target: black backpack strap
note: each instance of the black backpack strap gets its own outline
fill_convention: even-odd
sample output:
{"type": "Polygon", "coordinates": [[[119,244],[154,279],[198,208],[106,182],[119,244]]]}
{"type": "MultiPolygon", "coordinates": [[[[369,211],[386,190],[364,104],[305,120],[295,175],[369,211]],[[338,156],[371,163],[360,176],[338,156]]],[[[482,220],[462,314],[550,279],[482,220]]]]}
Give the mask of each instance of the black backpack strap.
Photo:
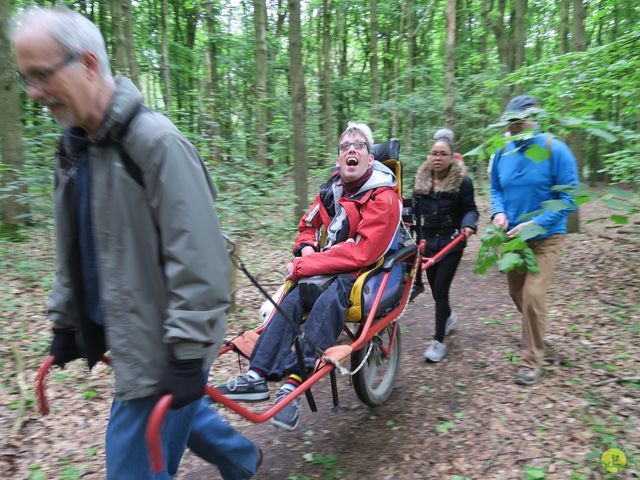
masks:
{"type": "Polygon", "coordinates": [[[122,142],[128,131],[130,126],[134,119],[138,117],[139,114],[150,112],[150,109],[141,104],[138,109],[122,126],[117,133],[112,139],[112,141],[120,153],[121,160],[125,169],[134,181],[144,189],[145,187],[142,172],[138,165],[127,152],[122,142]]]}

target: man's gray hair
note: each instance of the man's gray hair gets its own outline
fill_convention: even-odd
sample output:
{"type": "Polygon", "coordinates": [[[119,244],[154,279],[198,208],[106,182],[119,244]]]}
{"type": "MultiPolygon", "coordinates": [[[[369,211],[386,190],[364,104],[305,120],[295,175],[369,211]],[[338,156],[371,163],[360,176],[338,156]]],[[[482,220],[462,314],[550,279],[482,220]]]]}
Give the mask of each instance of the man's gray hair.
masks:
{"type": "Polygon", "coordinates": [[[23,28],[34,25],[47,31],[52,37],[63,49],[69,55],[79,55],[86,50],[94,53],[98,59],[100,71],[103,77],[107,79],[112,79],[112,75],[104,39],[98,27],[83,15],[64,7],[41,8],[36,6],[28,8],[15,14],[9,23],[8,34],[11,43],[15,43],[16,36],[23,28]]]}
{"type": "Polygon", "coordinates": [[[363,123],[360,123],[349,121],[347,127],[340,136],[340,141],[346,134],[358,134],[363,136],[367,144],[367,149],[370,153],[374,142],[372,132],[369,126],[363,123]]]}

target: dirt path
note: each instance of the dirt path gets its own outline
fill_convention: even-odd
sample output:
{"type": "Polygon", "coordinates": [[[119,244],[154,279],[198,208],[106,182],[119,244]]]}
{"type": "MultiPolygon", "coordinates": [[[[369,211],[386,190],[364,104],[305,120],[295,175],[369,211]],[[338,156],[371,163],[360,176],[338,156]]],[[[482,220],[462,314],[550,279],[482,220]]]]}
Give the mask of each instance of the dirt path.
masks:
{"type": "MultiPolygon", "coordinates": [[[[452,302],[461,319],[457,330],[446,340],[450,351],[440,364],[426,364],[421,356],[433,333],[433,302],[427,292],[406,310],[401,320],[402,344],[401,370],[395,391],[385,404],[373,410],[359,401],[346,377],[339,377],[342,412],[332,413],[329,380],[321,381],[314,392],[320,412],[311,413],[305,403],[301,424],[295,432],[285,432],[268,425],[252,425],[227,412],[222,413],[247,436],[260,445],[266,456],[256,480],[363,479],[488,479],[563,480],[639,478],[640,447],[640,303],[639,246],[635,240],[606,227],[591,227],[587,233],[571,236],[559,261],[549,301],[549,327],[546,337],[550,359],[543,382],[529,388],[511,383],[518,362],[520,321],[508,297],[504,275],[495,270],[482,278],[470,273],[479,241],[474,238],[462,261],[452,289],[452,302]],[[630,463],[622,474],[604,474],[599,457],[612,445],[622,449],[630,463]]],[[[0,342],[0,359],[3,370],[0,410],[0,479],[104,479],[104,433],[113,387],[110,369],[98,366],[89,376],[79,361],[50,375],[48,391],[53,413],[47,417],[37,415],[30,389],[36,367],[46,351],[50,335],[42,304],[47,288],[39,278],[17,280],[8,269],[2,275],[3,338],[11,338],[11,343],[0,342]],[[16,352],[20,352],[25,366],[21,376],[16,374],[16,352]],[[23,423],[17,431],[13,428],[21,414],[23,423]],[[24,411],[20,413],[20,399],[24,400],[24,411]]],[[[181,480],[217,479],[216,469],[187,452],[177,478],[181,480]]],[[[50,238],[34,239],[31,252],[22,261],[16,252],[14,270],[19,271],[21,262],[42,262],[42,271],[50,270],[50,238]]],[[[214,384],[238,371],[231,355],[229,362],[216,364],[214,384]]],[[[583,209],[583,221],[603,214],[601,205],[583,209]]],[[[282,265],[283,258],[269,258],[267,264],[282,265]]],[[[482,218],[487,219],[486,200],[483,207],[482,218]]]]}

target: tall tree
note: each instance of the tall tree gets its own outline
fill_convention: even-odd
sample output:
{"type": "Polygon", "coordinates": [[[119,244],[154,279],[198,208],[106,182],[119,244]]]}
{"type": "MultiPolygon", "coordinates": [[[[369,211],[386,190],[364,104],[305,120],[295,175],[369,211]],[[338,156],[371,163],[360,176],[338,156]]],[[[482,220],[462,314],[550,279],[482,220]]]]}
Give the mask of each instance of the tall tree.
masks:
{"type": "MultiPolygon", "coordinates": [[[[517,70],[523,66],[525,62],[525,49],[527,34],[526,14],[527,10],[527,0],[512,0],[513,4],[512,29],[512,40],[510,44],[512,48],[511,55],[512,61],[510,65],[510,71],[512,72],[517,70]]],[[[521,94],[523,87],[517,84],[512,91],[513,95],[521,94]]]]}
{"type": "MultiPolygon", "coordinates": [[[[406,71],[408,72],[407,81],[407,89],[406,94],[409,99],[414,95],[415,85],[414,60],[416,47],[414,26],[415,8],[413,0],[407,0],[407,42],[406,71]]],[[[411,154],[413,149],[413,131],[415,124],[414,111],[411,107],[407,113],[406,138],[406,142],[407,148],[404,150],[411,154]]]]}
{"type": "MultiPolygon", "coordinates": [[[[586,38],[584,21],[585,19],[585,8],[582,0],[573,0],[573,42],[572,46],[574,51],[586,51],[586,38]]],[[[575,156],[577,161],[580,181],[583,181],[584,149],[584,134],[578,131],[574,131],[568,137],[567,142],[575,156]]],[[[579,232],[580,226],[579,211],[577,210],[569,216],[567,225],[568,231],[572,233],[579,232]]]]}
{"type": "Polygon", "coordinates": [[[215,0],[208,0],[206,7],[207,16],[206,18],[207,30],[206,53],[205,58],[206,76],[207,80],[206,85],[207,111],[208,125],[207,123],[208,136],[210,144],[210,158],[219,161],[222,155],[220,133],[221,113],[219,110],[219,98],[218,55],[218,11],[215,0]]]}
{"type": "Polygon", "coordinates": [[[121,9],[124,15],[125,23],[125,46],[129,76],[135,85],[140,89],[139,68],[136,56],[136,52],[133,28],[134,23],[132,11],[132,5],[130,0],[122,0],[121,9]]]}
{"type": "MultiPolygon", "coordinates": [[[[404,31],[405,13],[406,8],[404,2],[400,2],[399,25],[397,32],[395,60],[393,63],[393,75],[392,79],[394,87],[392,91],[397,94],[401,84],[400,79],[400,66],[402,59],[404,31]]],[[[394,102],[391,112],[391,128],[390,137],[396,137],[399,135],[399,118],[398,105],[394,102]]]]}
{"type": "Polygon", "coordinates": [[[294,156],[294,185],[296,199],[295,212],[296,220],[302,216],[307,207],[307,168],[306,113],[306,98],[302,50],[302,39],[300,15],[300,0],[289,0],[289,44],[291,99],[293,130],[294,156]]]}
{"type": "Polygon", "coordinates": [[[267,137],[267,115],[268,101],[267,82],[268,66],[267,29],[267,22],[266,5],[265,0],[253,0],[254,10],[255,39],[256,57],[255,62],[256,68],[255,91],[256,101],[255,112],[256,148],[256,162],[267,167],[268,164],[267,153],[268,142],[267,137]]]}
{"type": "MultiPolygon", "coordinates": [[[[16,69],[8,38],[3,27],[0,32],[0,191],[5,192],[0,197],[0,233],[10,237],[15,235],[26,222],[26,214],[29,208],[25,202],[26,184],[23,172],[24,155],[22,141],[22,130],[19,94],[15,73],[16,69]]],[[[0,0],[0,18],[5,19],[9,17],[10,9],[10,0],[0,0]]]]}
{"type": "Polygon", "coordinates": [[[338,18],[337,27],[339,38],[338,78],[341,86],[338,90],[336,96],[337,105],[336,110],[337,130],[336,135],[340,134],[342,129],[346,128],[347,118],[347,106],[348,98],[345,92],[344,86],[347,79],[347,59],[348,41],[349,35],[346,26],[347,17],[349,9],[349,2],[342,2],[342,10],[338,18]]]}
{"type": "Polygon", "coordinates": [[[332,4],[331,0],[323,0],[322,33],[322,58],[320,76],[320,92],[322,112],[322,126],[324,145],[324,155],[334,156],[336,142],[335,138],[333,122],[333,113],[331,91],[332,63],[330,55],[331,47],[331,14],[332,4]]]}
{"type": "Polygon", "coordinates": [[[378,4],[377,0],[370,0],[370,14],[371,18],[370,23],[370,59],[371,81],[371,110],[372,114],[369,124],[374,132],[377,126],[376,119],[378,115],[379,95],[378,61],[378,9],[377,11],[378,4]]]}
{"type": "Polygon", "coordinates": [[[123,15],[122,4],[124,0],[110,0],[111,16],[111,29],[113,33],[112,42],[113,60],[116,72],[123,75],[128,75],[126,43],[125,34],[125,23],[123,15]]]}
{"type": "Polygon", "coordinates": [[[447,30],[445,52],[446,59],[445,74],[445,83],[444,87],[445,93],[444,116],[446,126],[455,131],[455,77],[456,55],[455,51],[456,43],[456,0],[448,0],[447,5],[447,11],[446,18],[447,30]]]}
{"type": "Polygon", "coordinates": [[[572,0],[561,0],[560,30],[560,53],[565,54],[569,52],[569,16],[571,4],[572,0]]]}
{"type": "Polygon", "coordinates": [[[164,102],[164,106],[165,110],[169,110],[171,101],[170,82],[169,52],[168,39],[169,32],[168,19],[168,0],[161,0],[161,61],[162,83],[162,94],[164,102]]]}

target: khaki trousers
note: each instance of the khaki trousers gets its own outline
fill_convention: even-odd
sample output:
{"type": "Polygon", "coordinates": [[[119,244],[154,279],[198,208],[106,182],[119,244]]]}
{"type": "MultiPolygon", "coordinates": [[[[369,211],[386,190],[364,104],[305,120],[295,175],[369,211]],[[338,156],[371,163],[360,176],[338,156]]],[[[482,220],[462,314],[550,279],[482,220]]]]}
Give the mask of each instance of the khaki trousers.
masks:
{"type": "Polygon", "coordinates": [[[534,368],[542,368],[544,357],[544,346],[543,339],[546,323],[546,293],[551,282],[555,265],[564,240],[563,235],[554,235],[545,239],[527,242],[536,255],[540,273],[536,274],[527,273],[521,274],[514,270],[507,272],[507,278],[510,295],[522,316],[523,329],[522,334],[522,365],[534,368]]]}

